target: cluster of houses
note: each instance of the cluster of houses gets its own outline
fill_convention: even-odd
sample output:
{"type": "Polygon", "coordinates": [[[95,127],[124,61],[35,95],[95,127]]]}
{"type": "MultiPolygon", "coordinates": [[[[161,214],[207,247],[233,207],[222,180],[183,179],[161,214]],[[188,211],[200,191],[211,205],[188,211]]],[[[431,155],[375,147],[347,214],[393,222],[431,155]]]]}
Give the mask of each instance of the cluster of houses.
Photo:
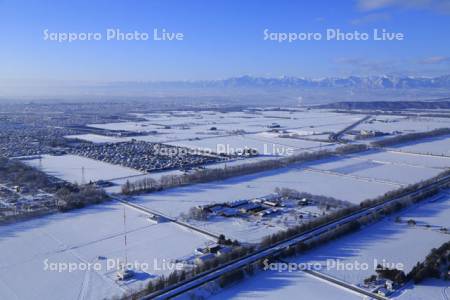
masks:
{"type": "Polygon", "coordinates": [[[371,282],[364,285],[365,288],[369,288],[372,292],[384,297],[386,297],[390,295],[399,288],[399,285],[392,281],[388,279],[381,278],[377,278],[377,279],[371,282]]]}
{"type": "Polygon", "coordinates": [[[3,218],[11,216],[18,216],[24,214],[28,214],[33,212],[42,211],[47,211],[55,208],[56,201],[53,195],[45,193],[41,193],[34,195],[26,195],[22,194],[22,188],[25,192],[26,187],[15,186],[11,188],[0,186],[0,222],[3,218]]]}
{"type": "Polygon", "coordinates": [[[73,131],[63,128],[42,128],[23,125],[24,126],[8,126],[4,124],[0,124],[0,156],[11,157],[17,157],[52,153],[58,150],[60,146],[64,146],[64,140],[63,135],[75,133],[73,131]]]}
{"type": "Polygon", "coordinates": [[[197,255],[195,259],[195,263],[198,265],[202,265],[203,264],[207,261],[214,259],[215,257],[230,253],[233,249],[231,247],[218,244],[212,244],[202,248],[198,248],[195,250],[195,254],[197,255]]]}
{"type": "Polygon", "coordinates": [[[241,217],[249,215],[254,215],[262,217],[278,213],[284,205],[282,202],[282,199],[274,195],[267,196],[250,200],[239,200],[231,202],[218,204],[213,204],[201,207],[205,211],[210,214],[226,217],[241,217]]]}
{"type": "Polygon", "coordinates": [[[117,143],[108,143],[98,144],[86,143],[80,144],[70,150],[71,153],[106,162],[136,169],[141,171],[148,172],[157,170],[172,169],[187,169],[219,161],[221,158],[209,156],[196,155],[177,147],[166,145],[132,140],[132,141],[117,143]]]}
{"type": "MultiPolygon", "coordinates": [[[[80,129],[81,126],[76,127],[75,124],[88,124],[92,123],[118,121],[109,114],[101,115],[100,112],[106,114],[108,109],[112,109],[112,106],[107,107],[91,103],[86,108],[81,105],[72,105],[53,103],[49,106],[45,104],[36,104],[30,103],[25,106],[21,105],[15,105],[11,106],[0,115],[0,156],[13,157],[44,154],[51,154],[58,149],[63,148],[67,146],[65,136],[80,134],[84,132],[80,129]],[[96,110],[100,113],[95,115],[96,110]],[[86,111],[90,113],[83,113],[86,111]]],[[[124,118],[131,118],[130,116],[123,114],[124,118]]]]}
{"type": "Polygon", "coordinates": [[[376,130],[362,129],[360,130],[352,130],[347,133],[351,135],[352,135],[358,140],[376,137],[379,137],[393,135],[398,135],[403,133],[400,131],[395,131],[387,132],[376,130]]]}
{"type": "Polygon", "coordinates": [[[390,134],[385,132],[374,130],[363,130],[365,129],[357,131],[354,132],[355,136],[361,138],[378,137],[388,135],[390,134]]]}
{"type": "MultiPolygon", "coordinates": [[[[288,199],[277,194],[270,194],[270,195],[249,200],[239,200],[231,202],[213,204],[197,207],[210,215],[220,216],[229,218],[232,217],[243,217],[250,216],[265,217],[275,215],[284,211],[286,207],[284,201],[288,199]]],[[[307,206],[311,204],[311,200],[304,198],[296,200],[295,205],[300,206],[307,206]]]]}

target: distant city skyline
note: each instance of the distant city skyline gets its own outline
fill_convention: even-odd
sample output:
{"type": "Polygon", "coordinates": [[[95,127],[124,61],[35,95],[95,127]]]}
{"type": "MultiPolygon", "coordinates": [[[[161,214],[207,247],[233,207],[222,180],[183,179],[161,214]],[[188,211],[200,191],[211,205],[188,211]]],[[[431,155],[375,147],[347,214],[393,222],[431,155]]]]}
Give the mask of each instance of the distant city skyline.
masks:
{"type": "Polygon", "coordinates": [[[48,81],[152,81],[215,80],[244,75],[267,77],[293,76],[314,78],[355,75],[362,76],[389,74],[420,76],[437,76],[450,73],[450,41],[447,36],[450,25],[450,2],[441,0],[402,1],[397,0],[320,1],[302,3],[291,1],[173,1],[46,1],[0,0],[0,55],[1,59],[0,80],[7,82],[23,81],[40,83],[48,81]],[[371,37],[366,41],[315,40],[284,42],[264,39],[264,30],[274,33],[324,33],[329,29],[335,29],[345,33],[372,33],[374,29],[403,34],[405,40],[375,41],[371,37]],[[150,33],[149,41],[128,41],[106,40],[107,29],[115,29],[126,32],[150,33]],[[59,42],[48,38],[49,33],[76,33],[78,38],[85,33],[101,33],[102,37],[97,36],[88,41],[59,42]],[[177,32],[179,40],[153,41],[153,29],[158,29],[159,39],[175,39],[177,32]]]}

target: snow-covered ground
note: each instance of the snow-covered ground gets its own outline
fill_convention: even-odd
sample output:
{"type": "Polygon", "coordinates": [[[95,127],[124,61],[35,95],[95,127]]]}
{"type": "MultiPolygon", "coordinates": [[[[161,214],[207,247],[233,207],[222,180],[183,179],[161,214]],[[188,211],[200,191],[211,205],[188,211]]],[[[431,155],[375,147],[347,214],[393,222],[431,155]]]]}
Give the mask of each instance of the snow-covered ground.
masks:
{"type": "Polygon", "coordinates": [[[122,142],[127,140],[130,138],[125,138],[110,136],[101,135],[97,134],[81,134],[77,135],[71,135],[65,136],[65,138],[72,139],[77,139],[91,142],[96,143],[113,143],[122,142]]]}
{"type": "MultiPolygon", "coordinates": [[[[113,202],[0,227],[0,299],[96,299],[109,298],[144,285],[150,279],[171,270],[153,270],[154,258],[160,263],[191,257],[195,249],[211,242],[207,237],[170,223],[156,224],[145,215],[126,206],[128,247],[124,247],[123,205],[113,202]],[[133,280],[121,283],[116,281],[115,270],[106,270],[106,259],[123,260],[126,251],[129,262],[150,263],[151,270],[137,272],[133,280]],[[44,270],[46,258],[48,262],[97,263],[101,266],[100,270],[65,272],[60,273],[44,270]]],[[[313,194],[328,196],[358,204],[363,200],[373,198],[404,185],[432,177],[450,167],[450,158],[425,155],[429,154],[450,156],[450,137],[428,139],[422,143],[410,143],[389,151],[372,151],[314,162],[220,181],[193,185],[135,197],[132,201],[173,217],[178,217],[194,206],[256,198],[270,194],[279,186],[313,194]]],[[[157,114],[139,114],[148,121],[89,125],[98,128],[150,133],[132,138],[153,142],[163,142],[190,147],[216,147],[219,143],[235,148],[250,147],[264,153],[264,145],[291,148],[297,151],[311,151],[337,147],[330,143],[291,138],[281,138],[268,127],[280,127],[281,131],[306,137],[326,139],[327,133],[340,130],[360,119],[363,115],[340,114],[327,111],[304,111],[211,112],[173,112],[157,114]]],[[[442,226],[449,227],[450,197],[448,192],[444,192],[433,201],[416,206],[402,213],[402,219],[415,219],[418,225],[412,228],[404,223],[396,223],[392,217],[302,255],[291,261],[325,263],[327,259],[338,259],[342,262],[368,262],[369,270],[352,271],[328,270],[323,272],[357,285],[374,273],[374,260],[404,264],[407,272],[418,261],[423,259],[432,247],[436,247],[448,240],[448,236],[437,229],[442,226]]],[[[357,295],[299,272],[283,273],[269,271],[259,273],[244,283],[238,284],[213,297],[217,299],[249,299],[253,298],[276,299],[289,299],[303,296],[307,299],[361,299],[357,295]]],[[[116,185],[106,190],[111,193],[119,192],[121,184],[148,176],[157,179],[166,174],[182,174],[177,170],[145,174],[135,170],[74,155],[53,156],[45,155],[40,159],[32,159],[25,162],[61,179],[81,183],[100,180],[112,180],[116,185]]],[[[243,241],[256,242],[262,237],[285,228],[282,223],[258,221],[253,223],[239,218],[216,218],[210,222],[194,223],[212,232],[243,241]]],[[[448,119],[388,116],[376,118],[380,121],[360,125],[357,129],[412,132],[448,126],[448,119]]],[[[98,143],[126,141],[131,137],[120,138],[91,134],[69,136],[98,143]]],[[[266,156],[209,165],[205,168],[217,168],[269,158],[273,153],[266,156]]],[[[418,298],[411,298],[415,293],[405,292],[399,299],[419,299],[429,290],[416,286],[418,298]]]]}
{"type": "Polygon", "coordinates": [[[313,194],[329,196],[357,204],[366,199],[373,198],[399,187],[395,184],[379,182],[375,180],[357,178],[306,170],[299,166],[294,166],[220,181],[177,188],[165,191],[138,196],[134,200],[140,204],[164,213],[173,217],[177,217],[182,213],[186,213],[192,207],[214,203],[230,202],[242,199],[250,199],[267,195],[273,193],[276,187],[286,187],[313,194]]]}
{"type": "Polygon", "coordinates": [[[247,220],[240,218],[235,218],[217,217],[212,220],[204,221],[190,221],[190,223],[200,228],[203,228],[213,233],[226,233],[226,238],[230,238],[233,240],[237,240],[242,242],[251,243],[256,243],[260,242],[262,238],[266,236],[277,232],[285,228],[281,226],[266,225],[259,222],[251,222],[247,220]]]}
{"type": "Polygon", "coordinates": [[[421,226],[425,226],[430,225],[432,229],[437,229],[444,227],[450,230],[450,194],[448,190],[441,193],[436,197],[434,197],[428,202],[421,204],[417,207],[412,208],[414,209],[409,209],[402,214],[402,219],[407,220],[412,219],[416,221],[417,225],[421,226]]]}
{"type": "Polygon", "coordinates": [[[47,155],[42,155],[41,159],[24,160],[24,162],[49,174],[72,183],[88,183],[89,181],[106,180],[139,175],[143,174],[142,172],[129,168],[117,165],[115,165],[84,157],[75,155],[63,155],[59,156],[47,155]]]}
{"type": "Polygon", "coordinates": [[[355,126],[355,130],[370,130],[391,133],[395,131],[399,131],[403,133],[410,133],[415,132],[428,131],[439,128],[450,127],[450,119],[446,118],[442,118],[399,116],[376,116],[373,118],[369,119],[369,121],[364,122],[356,127],[355,126]]]}
{"type": "MultiPolygon", "coordinates": [[[[125,184],[128,180],[131,182],[142,179],[147,178],[151,178],[157,180],[164,176],[169,175],[180,175],[184,173],[184,171],[176,170],[162,170],[164,171],[151,172],[146,174],[135,176],[128,177],[124,177],[119,179],[111,180],[114,185],[110,187],[105,188],[106,193],[121,193],[121,186],[125,184]]],[[[222,162],[212,163],[201,167],[209,169],[214,169],[230,167],[254,162],[273,158],[271,157],[256,156],[258,157],[254,157],[242,159],[238,159],[222,162]]]]}
{"type": "Polygon", "coordinates": [[[231,179],[222,181],[177,188],[170,190],[137,197],[136,201],[151,208],[175,217],[195,206],[216,203],[229,202],[241,199],[250,199],[263,196],[272,193],[276,187],[286,187],[313,194],[329,196],[357,204],[366,199],[377,197],[388,191],[435,176],[450,167],[450,159],[443,157],[434,157],[386,151],[369,151],[340,158],[332,158],[301,165],[295,165],[285,168],[231,179]]]}
{"type": "MultiPolygon", "coordinates": [[[[320,271],[336,278],[356,285],[361,284],[364,279],[375,274],[375,268],[378,263],[398,267],[402,266],[407,273],[418,261],[422,261],[432,248],[437,247],[449,240],[447,235],[436,231],[394,222],[396,215],[367,227],[362,230],[329,243],[291,259],[284,259],[299,264],[322,265],[320,271]]],[[[209,299],[291,299],[305,297],[305,299],[367,299],[361,296],[330,283],[321,280],[299,271],[283,271],[270,270],[259,272],[230,287],[219,289],[210,285],[191,292],[177,298],[181,300],[188,299],[194,295],[205,296],[209,299]]],[[[400,291],[395,293],[395,299],[405,300],[438,299],[447,300],[450,292],[449,285],[441,280],[425,280],[422,284],[414,286],[410,284],[400,291]]],[[[436,204],[449,203],[448,190],[398,214],[404,220],[412,213],[429,217],[434,216],[439,220],[448,212],[441,212],[442,206],[435,208],[436,204]]]]}
{"type": "Polygon", "coordinates": [[[450,157],[450,136],[441,136],[443,137],[438,137],[422,140],[415,142],[411,142],[397,147],[393,147],[394,150],[413,153],[424,154],[430,154],[440,156],[445,156],[450,157]]]}
{"type": "MultiPolygon", "coordinates": [[[[391,220],[385,220],[356,233],[343,237],[292,260],[297,263],[304,262],[320,263],[324,266],[320,271],[350,283],[357,284],[362,284],[365,279],[372,275],[376,274],[375,270],[378,263],[382,263],[384,261],[389,264],[402,264],[406,273],[410,271],[417,262],[423,260],[432,248],[438,247],[448,240],[448,235],[431,230],[427,230],[423,228],[412,228],[405,224],[399,224],[395,223],[391,220]],[[346,268],[333,267],[332,262],[350,264],[352,267],[359,263],[361,267],[359,270],[353,270],[346,268]]],[[[393,265],[386,265],[392,268],[393,265]]]]}
{"type": "MultiPolygon", "coordinates": [[[[313,299],[360,300],[365,298],[360,295],[342,288],[317,279],[303,272],[280,273],[276,271],[268,271],[260,272],[253,276],[228,288],[217,291],[208,299],[214,300],[233,299],[268,299],[278,300],[281,299],[313,299]]],[[[179,300],[189,299],[189,293],[175,299],[179,300]]]]}
{"type": "MultiPolygon", "coordinates": [[[[239,132],[254,133],[267,132],[275,124],[282,130],[287,130],[291,133],[296,133],[300,135],[327,133],[340,130],[360,119],[361,115],[342,114],[325,111],[305,111],[290,112],[282,111],[247,112],[226,112],[228,113],[206,111],[200,112],[188,112],[184,114],[176,112],[161,114],[142,114],[138,116],[149,120],[136,122],[122,122],[102,124],[89,124],[90,127],[111,130],[123,130],[133,132],[148,132],[153,134],[133,137],[134,139],[152,142],[171,142],[188,141],[194,139],[206,140],[211,137],[230,136],[235,135],[239,132]]],[[[100,142],[102,138],[82,135],[81,138],[96,142],[100,142]]],[[[120,138],[121,141],[129,138],[120,138]]]]}
{"type": "Polygon", "coordinates": [[[101,299],[121,295],[126,291],[138,288],[157,275],[170,273],[170,270],[159,270],[154,268],[155,260],[158,267],[163,266],[164,261],[169,262],[191,256],[196,248],[211,242],[205,236],[192,232],[172,223],[164,223],[156,224],[148,219],[148,216],[125,206],[126,215],[127,247],[124,246],[123,204],[113,202],[64,213],[56,214],[25,222],[0,227],[0,270],[0,299],[101,299]],[[126,251],[129,263],[143,264],[143,270],[137,270],[134,278],[125,282],[116,282],[116,271],[115,267],[107,268],[107,262],[124,261],[126,251]],[[74,263],[78,265],[82,263],[101,264],[99,270],[93,269],[89,271],[81,270],[60,272],[45,270],[47,258],[47,267],[55,263],[74,263]],[[150,266],[146,270],[146,263],[150,266]]]}
{"type": "Polygon", "coordinates": [[[216,153],[223,153],[232,154],[237,152],[241,152],[245,149],[252,149],[257,150],[259,154],[271,156],[286,156],[305,151],[315,151],[335,148],[337,146],[329,143],[289,138],[280,138],[278,135],[269,133],[259,133],[257,134],[239,135],[231,136],[210,138],[206,139],[181,141],[168,143],[172,145],[186,147],[196,149],[207,149],[216,153]]]}
{"type": "Polygon", "coordinates": [[[397,300],[446,300],[450,299],[450,286],[448,282],[442,280],[434,279],[428,279],[417,285],[408,286],[400,296],[394,298],[397,300]]]}
{"type": "Polygon", "coordinates": [[[377,163],[412,166],[421,167],[431,168],[442,169],[442,170],[450,168],[450,157],[442,157],[400,152],[394,151],[371,151],[364,154],[365,155],[357,154],[349,156],[349,157],[360,160],[365,160],[377,163]]]}
{"type": "MultiPolygon", "coordinates": [[[[316,265],[322,265],[320,271],[336,278],[355,285],[362,283],[365,278],[375,274],[375,268],[378,263],[403,265],[405,272],[409,272],[418,261],[422,261],[432,248],[437,247],[448,240],[448,235],[419,226],[411,227],[404,223],[396,223],[394,215],[359,231],[330,242],[295,258],[284,259],[292,263],[313,265],[319,269],[316,265]]],[[[268,270],[259,272],[228,288],[211,290],[212,295],[207,299],[291,299],[305,297],[305,299],[364,299],[364,298],[332,284],[310,276],[300,271],[289,272],[285,271],[268,270]]],[[[404,300],[447,300],[450,295],[449,284],[441,280],[429,279],[418,285],[410,284],[395,294],[395,299],[404,300]]],[[[398,214],[403,220],[414,216],[415,220],[420,220],[420,214],[430,223],[442,221],[448,213],[450,199],[446,190],[443,193],[398,214]]],[[[208,295],[208,290],[204,288],[194,293],[208,295]]],[[[188,299],[189,293],[178,299],[188,299]]]]}
{"type": "Polygon", "coordinates": [[[415,183],[435,176],[444,171],[440,168],[430,168],[422,166],[412,165],[390,162],[386,162],[380,159],[374,159],[363,154],[359,156],[353,156],[356,158],[350,158],[344,159],[336,158],[330,159],[324,163],[314,164],[313,169],[318,170],[322,170],[345,175],[384,181],[390,182],[394,184],[402,185],[415,183]]]}
{"type": "Polygon", "coordinates": [[[193,224],[197,227],[202,228],[214,233],[226,233],[226,238],[236,239],[242,242],[253,243],[259,242],[265,237],[269,235],[299,224],[302,222],[307,222],[324,212],[317,207],[318,206],[309,205],[307,206],[302,206],[278,208],[278,212],[264,217],[253,215],[242,217],[232,217],[212,216],[207,220],[203,221],[189,220],[189,223],[193,224]],[[302,218],[298,219],[300,214],[302,214],[302,218]]]}
{"type": "MultiPolygon", "coordinates": [[[[433,227],[429,228],[422,226],[408,226],[405,221],[400,223],[395,222],[396,216],[392,216],[356,232],[333,241],[297,257],[289,260],[293,262],[319,263],[323,266],[321,271],[332,276],[353,284],[361,284],[365,278],[375,274],[376,265],[383,262],[396,264],[400,263],[407,274],[417,262],[422,261],[429,253],[432,248],[437,248],[449,240],[448,234],[440,232],[433,227]],[[359,269],[353,270],[337,265],[333,266],[330,261],[356,266],[355,262],[360,265],[359,269]],[[363,262],[367,264],[368,268],[362,267],[363,262]]],[[[432,222],[436,222],[448,212],[441,212],[435,205],[434,201],[427,202],[413,207],[406,211],[398,214],[404,221],[412,217],[419,219],[421,214],[432,222]]],[[[429,200],[440,199],[440,196],[434,196],[429,200]]],[[[450,198],[441,200],[447,205],[450,198]]]]}

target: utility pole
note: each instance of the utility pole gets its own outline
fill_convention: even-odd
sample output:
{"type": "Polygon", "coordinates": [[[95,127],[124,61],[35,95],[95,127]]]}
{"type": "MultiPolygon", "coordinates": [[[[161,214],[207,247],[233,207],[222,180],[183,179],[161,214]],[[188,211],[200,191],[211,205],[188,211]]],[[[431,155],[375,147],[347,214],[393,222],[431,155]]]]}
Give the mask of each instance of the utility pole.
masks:
{"type": "Polygon", "coordinates": [[[126,209],[124,205],[123,208],[123,215],[124,233],[124,243],[125,249],[124,247],[125,259],[125,269],[127,266],[127,235],[126,218],[126,209]]]}
{"type": "Polygon", "coordinates": [[[81,183],[83,186],[85,183],[85,168],[83,165],[81,169],[82,174],[81,183]]]}

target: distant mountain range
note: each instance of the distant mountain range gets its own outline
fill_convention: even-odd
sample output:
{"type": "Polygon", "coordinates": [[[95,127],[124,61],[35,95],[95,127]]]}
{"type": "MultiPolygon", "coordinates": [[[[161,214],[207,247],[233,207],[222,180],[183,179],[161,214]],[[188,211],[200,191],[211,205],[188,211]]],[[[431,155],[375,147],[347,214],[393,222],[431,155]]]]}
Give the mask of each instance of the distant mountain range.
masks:
{"type": "Polygon", "coordinates": [[[427,88],[450,88],[450,74],[437,77],[420,77],[398,76],[382,76],[360,77],[356,76],[344,77],[331,77],[320,79],[310,79],[294,77],[287,77],[273,78],[246,76],[236,77],[220,80],[186,81],[146,82],[115,82],[110,84],[115,86],[154,87],[202,88],[298,88],[350,88],[373,89],[404,89],[427,88]]]}
{"type": "Polygon", "coordinates": [[[450,110],[450,98],[444,98],[433,101],[380,101],[358,102],[349,102],[351,101],[343,102],[332,103],[316,106],[319,108],[338,109],[353,110],[351,109],[370,110],[376,109],[379,110],[390,110],[413,109],[433,110],[442,109],[450,110]]]}
{"type": "Polygon", "coordinates": [[[361,77],[363,76],[335,77],[316,79],[293,77],[282,77],[274,78],[247,76],[234,77],[220,80],[166,81],[105,81],[101,82],[85,81],[52,81],[0,80],[0,101],[11,99],[46,99],[50,98],[67,99],[107,99],[129,97],[190,97],[198,99],[202,97],[214,98],[220,102],[255,103],[264,104],[273,103],[291,105],[300,103],[307,104],[318,104],[342,101],[421,100],[445,98],[450,96],[450,74],[436,77],[380,76],[361,77]]]}

